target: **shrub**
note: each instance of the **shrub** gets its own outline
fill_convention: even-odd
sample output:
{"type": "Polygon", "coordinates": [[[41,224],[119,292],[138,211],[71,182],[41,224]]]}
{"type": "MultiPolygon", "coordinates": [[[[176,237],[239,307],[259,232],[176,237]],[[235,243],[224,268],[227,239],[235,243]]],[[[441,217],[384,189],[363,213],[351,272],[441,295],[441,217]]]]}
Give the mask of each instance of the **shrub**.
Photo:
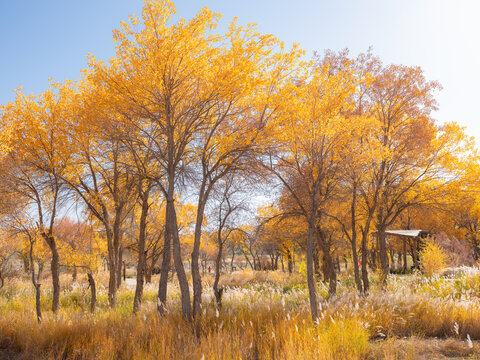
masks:
{"type": "Polygon", "coordinates": [[[420,257],[421,265],[423,272],[429,276],[431,276],[445,268],[447,263],[448,257],[444,251],[439,245],[432,241],[426,243],[426,244],[420,253],[420,257]]]}

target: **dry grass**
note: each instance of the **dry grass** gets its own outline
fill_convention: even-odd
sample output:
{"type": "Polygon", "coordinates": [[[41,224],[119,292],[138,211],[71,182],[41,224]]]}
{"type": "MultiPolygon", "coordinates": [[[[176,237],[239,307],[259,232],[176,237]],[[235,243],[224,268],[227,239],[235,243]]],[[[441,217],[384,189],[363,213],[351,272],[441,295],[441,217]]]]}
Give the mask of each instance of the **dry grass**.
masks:
{"type": "MultiPolygon", "coordinates": [[[[424,277],[419,274],[389,277],[387,289],[383,291],[374,286],[368,297],[359,297],[351,285],[351,279],[343,279],[339,284],[338,296],[328,301],[320,301],[320,319],[316,325],[311,322],[308,309],[308,294],[304,283],[298,275],[291,277],[281,272],[237,272],[223,278],[223,286],[234,285],[226,288],[224,295],[224,308],[220,313],[215,309],[212,290],[207,279],[204,291],[202,319],[194,324],[184,323],[179,306],[179,290],[175,283],[170,284],[166,317],[159,317],[155,311],[156,282],[146,285],[143,309],[138,315],[132,315],[133,289],[123,284],[118,294],[118,306],[114,311],[108,308],[105,286],[99,284],[99,302],[94,316],[89,314],[89,291],[83,283],[74,283],[67,277],[62,278],[64,285],[61,300],[61,308],[57,317],[48,311],[51,297],[47,279],[43,280],[45,289],[43,299],[44,321],[40,326],[35,322],[33,289],[27,280],[10,281],[0,292],[0,350],[0,358],[44,359],[230,359],[384,359],[477,358],[480,348],[476,340],[480,340],[480,273],[478,269],[467,269],[451,277],[424,277]]],[[[326,294],[326,286],[319,284],[319,294],[326,294]]]]}

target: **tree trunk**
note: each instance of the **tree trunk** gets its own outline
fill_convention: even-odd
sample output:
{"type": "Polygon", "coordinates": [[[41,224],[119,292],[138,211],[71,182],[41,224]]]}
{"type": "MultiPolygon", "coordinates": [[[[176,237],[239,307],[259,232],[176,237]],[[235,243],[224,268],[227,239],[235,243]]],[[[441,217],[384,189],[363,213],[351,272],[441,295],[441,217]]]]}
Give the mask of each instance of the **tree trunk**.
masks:
{"type": "Polygon", "coordinates": [[[109,272],[109,277],[108,292],[109,304],[112,309],[116,306],[117,294],[117,290],[121,282],[121,260],[122,256],[120,247],[121,239],[121,233],[120,226],[121,214],[118,208],[115,213],[115,218],[112,229],[109,225],[105,225],[108,248],[108,253],[107,264],[109,272]]]}
{"type": "Polygon", "coordinates": [[[41,282],[40,281],[43,271],[44,264],[40,262],[38,265],[37,282],[41,282]]]}
{"type": "MultiPolygon", "coordinates": [[[[206,198],[209,194],[205,192],[205,185],[203,182],[200,191],[200,195],[198,201],[197,211],[194,234],[194,240],[193,249],[191,255],[191,268],[193,291],[193,318],[197,317],[201,315],[201,303],[202,287],[199,263],[199,254],[202,231],[202,227],[204,216],[204,211],[206,203],[206,198]]],[[[202,270],[205,272],[206,264],[202,270]]]]}
{"type": "Polygon", "coordinates": [[[365,228],[362,233],[361,254],[361,267],[363,287],[363,292],[364,294],[368,293],[369,287],[368,270],[367,265],[368,267],[368,247],[367,247],[369,231],[371,219],[371,215],[370,213],[366,223],[365,228]]]}
{"type": "Polygon", "coordinates": [[[93,313],[95,312],[96,302],[96,285],[93,277],[91,273],[87,273],[91,296],[91,300],[90,309],[91,313],[93,313]]]}
{"type": "Polygon", "coordinates": [[[319,243],[323,252],[324,256],[326,269],[328,274],[329,288],[328,298],[335,296],[336,292],[337,282],[336,276],[335,265],[330,250],[327,240],[323,231],[318,228],[317,233],[319,239],[319,243]]]}
{"type": "Polygon", "coordinates": [[[51,271],[53,291],[52,306],[52,310],[55,314],[58,311],[59,307],[60,290],[59,271],[59,255],[56,246],[55,238],[51,235],[43,233],[43,236],[47,243],[50,249],[52,257],[51,264],[51,271]]]}
{"type": "Polygon", "coordinates": [[[170,210],[167,206],[165,218],[166,220],[164,235],[164,245],[162,257],[162,262],[160,272],[158,295],[157,310],[161,316],[163,315],[165,310],[167,293],[168,275],[170,267],[171,257],[171,241],[170,228],[167,223],[169,218],[170,218],[169,214],[170,210]]]}
{"type": "Polygon", "coordinates": [[[315,220],[316,206],[313,207],[314,210],[310,216],[309,223],[307,242],[307,252],[306,256],[307,264],[307,281],[309,294],[310,306],[312,319],[315,323],[318,319],[318,304],[316,290],[316,286],[314,272],[314,263],[313,254],[315,250],[315,220]]]}
{"type": "Polygon", "coordinates": [[[31,277],[32,283],[35,289],[35,302],[36,306],[37,322],[40,323],[42,322],[41,301],[41,284],[37,282],[35,274],[35,268],[33,258],[33,245],[34,243],[30,237],[30,251],[29,253],[30,261],[31,277]]]}
{"type": "Polygon", "coordinates": [[[151,265],[146,267],[145,274],[145,282],[147,283],[151,283],[152,279],[152,276],[154,264],[151,265]]]}
{"type": "MultiPolygon", "coordinates": [[[[357,242],[356,215],[356,206],[357,186],[354,180],[353,187],[352,195],[351,212],[351,219],[352,225],[351,236],[350,240],[352,251],[352,257],[354,269],[354,275],[355,283],[359,292],[362,292],[362,286],[360,278],[357,249],[356,240],[357,242]]],[[[345,268],[347,271],[347,262],[345,262],[345,268]]]]}
{"type": "Polygon", "coordinates": [[[235,271],[233,270],[234,264],[235,251],[233,248],[232,252],[231,263],[230,261],[231,272],[235,271]]]}
{"type": "Polygon", "coordinates": [[[381,270],[380,283],[383,287],[386,283],[389,270],[388,251],[387,251],[385,227],[383,224],[383,208],[381,206],[379,209],[378,216],[377,233],[378,245],[379,257],[381,270]]]}
{"type": "Polygon", "coordinates": [[[37,283],[35,285],[34,283],[35,291],[35,299],[36,307],[37,319],[38,323],[41,323],[42,321],[41,302],[41,284],[37,283]]]}
{"type": "Polygon", "coordinates": [[[73,267],[72,280],[73,281],[75,282],[77,279],[77,267],[74,263],[73,267]]]}
{"type": "Polygon", "coordinates": [[[115,256],[112,249],[112,251],[109,251],[108,256],[108,262],[107,262],[109,273],[108,296],[109,301],[109,305],[112,309],[116,306],[117,284],[117,268],[115,256]]]}
{"type": "Polygon", "coordinates": [[[287,251],[287,266],[289,274],[292,274],[293,272],[293,261],[292,252],[289,248],[287,251]]]}
{"type": "Polygon", "coordinates": [[[121,286],[122,282],[123,262],[123,249],[121,248],[118,249],[117,266],[117,272],[116,277],[117,281],[116,285],[117,289],[121,286]]]}
{"type": "Polygon", "coordinates": [[[390,257],[389,259],[389,263],[392,265],[389,267],[394,267],[395,265],[395,260],[394,256],[395,256],[394,250],[390,247],[389,252],[390,257]]]}
{"type": "Polygon", "coordinates": [[[403,240],[403,271],[406,275],[407,271],[407,242],[405,238],[403,240]]]}
{"type": "Polygon", "coordinates": [[[142,302],[144,282],[144,277],[146,265],[145,242],[146,244],[146,230],[147,218],[149,207],[148,201],[149,199],[149,184],[147,184],[148,188],[143,192],[142,197],[142,205],[139,226],[138,251],[138,257],[136,279],[136,286],[133,305],[133,313],[136,313],[139,309],[142,302]]]}
{"type": "Polygon", "coordinates": [[[190,321],[192,317],[191,305],[190,300],[190,292],[187,278],[185,272],[182,259],[181,251],[181,247],[178,230],[178,226],[175,207],[174,203],[173,192],[172,192],[167,200],[167,205],[170,209],[170,218],[168,222],[168,226],[170,226],[170,232],[172,236],[173,254],[175,268],[177,275],[181,292],[182,313],[185,318],[190,321]]]}
{"type": "Polygon", "coordinates": [[[218,251],[215,262],[215,277],[213,287],[213,289],[218,309],[222,309],[222,300],[223,288],[218,289],[218,285],[220,277],[220,271],[221,267],[220,265],[223,249],[223,243],[220,237],[218,240],[217,238],[218,247],[218,251]]]}
{"type": "MultiPolygon", "coordinates": [[[[320,267],[319,252],[317,246],[315,246],[313,253],[313,260],[314,270],[314,274],[316,278],[320,279],[320,267]]],[[[324,274],[324,280],[325,278],[325,272],[324,274]]]]}
{"type": "Polygon", "coordinates": [[[358,257],[355,240],[352,237],[351,247],[352,245],[352,259],[354,267],[354,277],[356,286],[358,291],[362,293],[362,286],[360,278],[359,266],[358,261],[358,257]]]}

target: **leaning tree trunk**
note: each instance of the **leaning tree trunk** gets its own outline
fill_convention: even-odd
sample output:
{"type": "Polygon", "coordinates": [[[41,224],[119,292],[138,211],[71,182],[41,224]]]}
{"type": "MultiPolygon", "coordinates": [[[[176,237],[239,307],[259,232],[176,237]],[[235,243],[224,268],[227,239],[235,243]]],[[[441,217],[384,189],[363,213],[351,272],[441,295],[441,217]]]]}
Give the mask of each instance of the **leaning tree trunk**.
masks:
{"type": "Polygon", "coordinates": [[[353,183],[352,195],[351,212],[351,216],[352,230],[351,239],[352,257],[354,268],[354,277],[358,292],[362,292],[362,285],[360,279],[358,260],[357,247],[356,243],[357,239],[356,222],[356,206],[357,188],[357,184],[355,180],[353,183]]]}
{"type": "MultiPolygon", "coordinates": [[[[190,299],[190,292],[188,283],[183,264],[181,252],[181,247],[178,230],[178,226],[174,202],[173,191],[173,187],[171,187],[169,195],[167,199],[167,205],[170,209],[169,213],[170,217],[167,221],[167,226],[169,226],[172,239],[174,264],[178,279],[181,293],[182,312],[185,319],[190,321],[192,317],[192,313],[190,299]]],[[[173,179],[169,184],[173,185],[173,179]]]]}
{"type": "Polygon", "coordinates": [[[223,243],[221,239],[218,239],[218,251],[217,256],[215,262],[215,277],[213,287],[217,307],[220,309],[222,308],[222,300],[223,288],[218,288],[219,281],[220,277],[220,273],[221,261],[223,249],[223,243]]]}
{"type": "Polygon", "coordinates": [[[133,313],[136,313],[139,309],[142,301],[144,284],[144,276],[146,265],[145,243],[146,241],[146,224],[149,206],[148,204],[149,190],[147,189],[142,195],[142,206],[139,227],[138,254],[138,258],[136,280],[136,286],[134,299],[133,306],[133,313]]]}
{"type": "Polygon", "coordinates": [[[203,184],[200,190],[200,194],[198,201],[196,221],[195,224],[193,249],[191,255],[191,269],[193,288],[193,317],[195,318],[201,314],[201,303],[202,287],[200,271],[199,266],[199,254],[202,231],[202,227],[204,216],[204,211],[206,203],[206,198],[209,192],[205,193],[205,184],[203,184]]]}
{"type": "Polygon", "coordinates": [[[90,309],[91,313],[94,313],[95,312],[96,302],[96,286],[95,281],[91,273],[87,273],[87,274],[89,285],[91,296],[91,300],[90,309]]]}

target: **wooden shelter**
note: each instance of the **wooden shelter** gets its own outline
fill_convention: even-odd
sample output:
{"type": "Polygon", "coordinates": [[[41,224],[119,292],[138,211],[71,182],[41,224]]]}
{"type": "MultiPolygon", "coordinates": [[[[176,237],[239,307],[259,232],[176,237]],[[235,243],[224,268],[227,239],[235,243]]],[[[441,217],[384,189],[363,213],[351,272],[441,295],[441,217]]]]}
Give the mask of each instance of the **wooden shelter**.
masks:
{"type": "Polygon", "coordinates": [[[419,253],[424,243],[423,239],[425,239],[431,235],[431,233],[425,230],[418,230],[402,229],[400,230],[386,230],[385,233],[390,236],[398,236],[403,237],[403,248],[404,266],[404,270],[406,270],[405,266],[406,267],[407,239],[412,240],[408,243],[410,243],[411,255],[416,269],[420,269],[419,258],[419,253]]]}

